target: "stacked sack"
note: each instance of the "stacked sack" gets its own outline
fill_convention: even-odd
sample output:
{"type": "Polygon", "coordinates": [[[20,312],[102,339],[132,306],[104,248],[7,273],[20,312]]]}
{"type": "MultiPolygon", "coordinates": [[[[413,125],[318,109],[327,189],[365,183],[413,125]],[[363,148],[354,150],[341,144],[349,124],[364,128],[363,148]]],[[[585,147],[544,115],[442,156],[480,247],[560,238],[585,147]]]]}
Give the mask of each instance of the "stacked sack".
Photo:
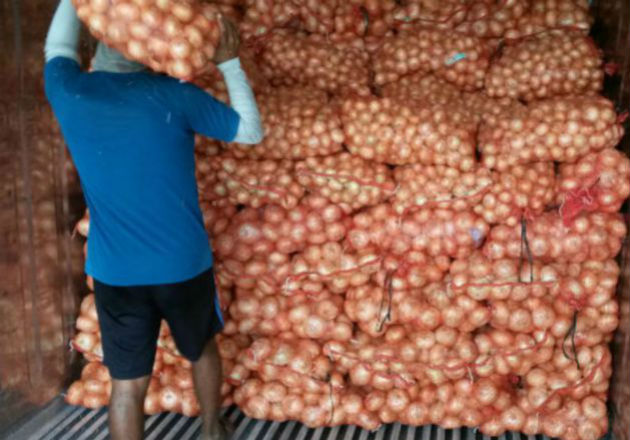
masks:
{"type": "MultiPolygon", "coordinates": [[[[606,401],[612,366],[608,345],[619,320],[615,292],[620,270],[615,260],[627,231],[618,209],[630,193],[630,159],[614,149],[624,133],[612,103],[601,96],[601,56],[586,35],[591,21],[581,0],[442,1],[410,0],[380,7],[367,0],[311,2],[279,0],[245,2],[241,28],[266,84],[256,90],[267,136],[255,147],[203,141],[197,147],[197,175],[204,219],[213,245],[218,287],[226,322],[220,344],[225,370],[224,401],[236,403],[248,416],[278,421],[298,420],[311,427],[353,424],[372,430],[385,423],[436,424],[446,428],[475,427],[493,437],[509,430],[573,440],[598,440],[608,429],[606,401]]],[[[186,364],[178,355],[165,328],[160,339],[151,396],[157,393],[160,409],[193,414],[186,364]]],[[[73,345],[95,363],[100,359],[95,312],[86,298],[73,345]]],[[[72,402],[91,406],[94,381],[108,382],[100,367],[93,366],[73,392],[72,402]]]]}

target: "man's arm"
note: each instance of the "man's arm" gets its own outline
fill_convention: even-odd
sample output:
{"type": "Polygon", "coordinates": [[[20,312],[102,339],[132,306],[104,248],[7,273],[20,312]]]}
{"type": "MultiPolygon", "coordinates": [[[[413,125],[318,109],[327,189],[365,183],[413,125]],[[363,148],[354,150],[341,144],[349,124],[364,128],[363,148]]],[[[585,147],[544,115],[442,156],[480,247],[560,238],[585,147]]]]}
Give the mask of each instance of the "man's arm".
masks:
{"type": "Polygon", "coordinates": [[[237,30],[233,23],[227,20],[222,20],[223,31],[221,35],[221,40],[215,54],[214,61],[223,75],[228,90],[231,106],[238,114],[240,119],[234,142],[246,144],[256,144],[261,142],[263,138],[263,130],[260,116],[253,92],[242,69],[238,55],[238,51],[240,43],[237,30]]]}
{"type": "Polygon", "coordinates": [[[217,65],[223,74],[232,107],[239,115],[240,119],[236,135],[233,141],[244,144],[255,144],[260,143],[263,139],[263,130],[260,115],[258,110],[253,92],[241,67],[240,61],[237,57],[217,65]]]}
{"type": "Polygon", "coordinates": [[[63,57],[72,59],[79,63],[78,45],[81,25],[74,8],[70,0],[61,0],[55,13],[47,35],[45,47],[45,59],[47,62],[56,57],[63,57]]]}

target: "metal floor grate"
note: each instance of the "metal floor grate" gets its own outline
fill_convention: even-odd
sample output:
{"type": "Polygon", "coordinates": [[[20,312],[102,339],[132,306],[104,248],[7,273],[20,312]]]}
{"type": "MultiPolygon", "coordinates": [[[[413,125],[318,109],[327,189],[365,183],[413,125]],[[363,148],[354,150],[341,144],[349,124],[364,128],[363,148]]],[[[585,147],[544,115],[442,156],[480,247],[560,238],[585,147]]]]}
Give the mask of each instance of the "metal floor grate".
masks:
{"type": "MultiPolygon", "coordinates": [[[[497,438],[491,438],[471,429],[446,430],[435,426],[412,427],[399,424],[386,425],[376,432],[371,433],[353,426],[345,426],[330,428],[309,429],[296,422],[281,423],[255,420],[247,417],[235,406],[224,410],[224,414],[236,427],[235,440],[550,440],[543,436],[528,436],[517,433],[509,433],[497,438]]],[[[109,439],[107,424],[107,409],[89,410],[58,403],[52,415],[49,413],[43,417],[37,416],[25,426],[6,438],[12,440],[102,440],[109,439]]],[[[196,418],[188,418],[180,415],[164,413],[146,418],[145,424],[145,440],[190,440],[198,438],[200,431],[200,420],[196,418]]]]}

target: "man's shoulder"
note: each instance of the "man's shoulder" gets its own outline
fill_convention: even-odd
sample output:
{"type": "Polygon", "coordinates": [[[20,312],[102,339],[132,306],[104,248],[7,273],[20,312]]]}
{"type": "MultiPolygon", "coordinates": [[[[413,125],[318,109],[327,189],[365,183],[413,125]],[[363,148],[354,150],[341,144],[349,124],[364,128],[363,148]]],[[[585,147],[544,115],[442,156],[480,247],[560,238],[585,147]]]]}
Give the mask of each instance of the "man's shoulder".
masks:
{"type": "Polygon", "coordinates": [[[147,82],[159,87],[162,90],[177,94],[182,94],[197,93],[202,90],[197,86],[191,83],[174,78],[167,75],[157,73],[148,71],[140,73],[140,77],[147,82]]]}
{"type": "Polygon", "coordinates": [[[184,103],[206,101],[208,94],[198,86],[193,83],[181,80],[165,75],[155,75],[152,80],[155,85],[154,89],[160,91],[170,99],[178,103],[184,103]]]}
{"type": "Polygon", "coordinates": [[[77,61],[71,58],[58,56],[46,61],[44,68],[44,77],[45,91],[48,98],[51,102],[55,102],[66,94],[67,91],[78,83],[81,73],[81,69],[77,61]]]}
{"type": "Polygon", "coordinates": [[[49,60],[45,63],[44,70],[44,74],[46,79],[54,79],[58,78],[63,75],[67,75],[71,74],[80,73],[81,71],[80,67],[77,61],[71,58],[58,56],[49,60]]]}

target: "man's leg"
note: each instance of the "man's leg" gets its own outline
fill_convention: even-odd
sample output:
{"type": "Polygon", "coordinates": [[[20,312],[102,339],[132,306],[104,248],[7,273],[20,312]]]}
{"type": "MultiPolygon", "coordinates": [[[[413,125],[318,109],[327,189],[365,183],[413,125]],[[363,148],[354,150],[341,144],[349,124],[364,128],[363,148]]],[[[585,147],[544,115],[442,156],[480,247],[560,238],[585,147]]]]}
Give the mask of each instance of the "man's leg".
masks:
{"type": "Polygon", "coordinates": [[[180,353],[192,363],[192,372],[196,395],[200,404],[203,426],[201,439],[206,440],[223,440],[227,437],[224,425],[219,422],[219,412],[221,403],[222,367],[217,345],[214,336],[221,331],[223,324],[218,305],[212,270],[208,270],[191,280],[157,289],[156,301],[170,328],[171,333],[180,353]]]}
{"type": "Polygon", "coordinates": [[[142,440],[144,432],[144,415],[143,406],[145,397],[151,376],[146,376],[137,379],[125,380],[120,380],[112,379],[112,390],[109,408],[109,421],[110,433],[112,440],[142,440]]]}
{"type": "Polygon", "coordinates": [[[219,421],[219,414],[221,402],[222,366],[215,340],[212,337],[206,344],[201,356],[197,361],[192,363],[192,370],[196,394],[200,404],[203,425],[201,438],[204,440],[224,440],[227,434],[224,428],[219,421]]]}
{"type": "Polygon", "coordinates": [[[154,306],[150,289],[140,286],[124,287],[107,285],[95,280],[95,300],[101,332],[104,356],[104,364],[108,367],[112,380],[112,389],[109,408],[109,421],[111,438],[115,440],[139,440],[143,438],[144,417],[143,412],[144,399],[147,391],[154,362],[161,318],[159,310],[154,306]]]}

